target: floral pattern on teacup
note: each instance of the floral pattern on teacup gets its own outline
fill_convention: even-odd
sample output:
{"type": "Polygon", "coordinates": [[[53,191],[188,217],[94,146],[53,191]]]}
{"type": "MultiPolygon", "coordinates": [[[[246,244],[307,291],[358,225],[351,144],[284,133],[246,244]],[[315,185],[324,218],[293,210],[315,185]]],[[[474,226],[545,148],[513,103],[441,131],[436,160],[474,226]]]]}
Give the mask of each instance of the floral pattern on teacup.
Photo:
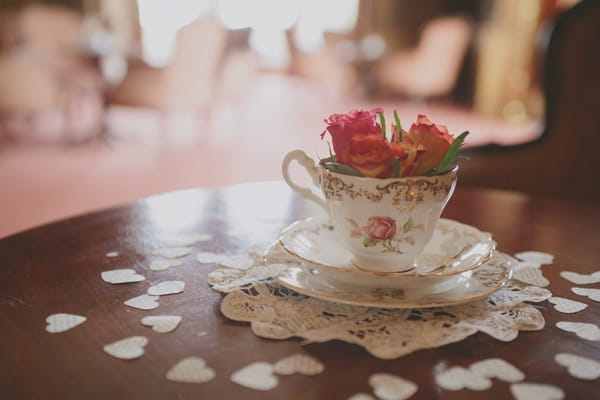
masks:
{"type": "Polygon", "coordinates": [[[396,222],[393,218],[385,216],[370,216],[367,220],[365,225],[361,227],[354,219],[346,218],[352,224],[353,228],[350,233],[350,237],[361,239],[364,247],[381,247],[381,253],[393,253],[404,254],[401,248],[407,245],[414,246],[415,240],[413,234],[415,230],[424,230],[424,224],[415,224],[411,216],[399,230],[396,222]]]}

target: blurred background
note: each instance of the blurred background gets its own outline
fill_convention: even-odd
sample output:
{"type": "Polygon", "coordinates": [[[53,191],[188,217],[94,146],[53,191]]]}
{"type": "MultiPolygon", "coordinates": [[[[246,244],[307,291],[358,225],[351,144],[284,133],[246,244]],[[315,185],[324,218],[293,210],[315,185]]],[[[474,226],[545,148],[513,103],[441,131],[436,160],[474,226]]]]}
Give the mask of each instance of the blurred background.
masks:
{"type": "Polygon", "coordinates": [[[545,103],[541,82],[541,65],[552,24],[560,13],[576,5],[576,0],[254,0],[56,0],[36,1],[0,0],[0,237],[64,217],[121,204],[155,193],[195,187],[214,187],[252,181],[280,179],[280,162],[286,152],[298,147],[315,156],[327,154],[327,145],[319,139],[326,116],[359,108],[384,107],[389,116],[396,109],[406,127],[421,113],[457,134],[469,129],[467,148],[496,143],[504,146],[535,141],[542,133],[545,103]]]}

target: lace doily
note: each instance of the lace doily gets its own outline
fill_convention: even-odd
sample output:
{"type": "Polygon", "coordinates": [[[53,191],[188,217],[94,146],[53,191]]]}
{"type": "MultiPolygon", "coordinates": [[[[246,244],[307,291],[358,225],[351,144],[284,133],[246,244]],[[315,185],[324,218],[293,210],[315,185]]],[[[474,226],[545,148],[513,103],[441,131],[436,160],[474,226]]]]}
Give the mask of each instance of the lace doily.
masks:
{"type": "Polygon", "coordinates": [[[434,348],[460,341],[478,332],[483,332],[501,341],[510,341],[516,338],[519,331],[540,330],[545,326],[544,318],[536,308],[525,302],[541,302],[552,296],[549,290],[513,281],[488,297],[460,305],[422,309],[389,309],[355,306],[322,300],[299,294],[277,283],[274,277],[296,261],[276,245],[269,249],[266,266],[262,254],[256,252],[249,254],[254,263],[248,269],[218,268],[209,275],[209,282],[214,289],[226,293],[221,304],[222,313],[232,320],[249,322],[253,333],[261,337],[273,339],[303,338],[310,342],[324,342],[336,339],[362,346],[376,357],[384,359],[397,358],[421,349],[434,348]]]}

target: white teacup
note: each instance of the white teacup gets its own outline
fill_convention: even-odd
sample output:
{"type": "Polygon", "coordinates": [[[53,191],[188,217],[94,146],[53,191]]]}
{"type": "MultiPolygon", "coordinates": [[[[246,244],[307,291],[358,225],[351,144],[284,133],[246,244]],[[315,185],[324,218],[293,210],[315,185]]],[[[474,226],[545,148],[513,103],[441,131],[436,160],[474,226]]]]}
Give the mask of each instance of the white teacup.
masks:
{"type": "Polygon", "coordinates": [[[328,213],[337,233],[339,241],[350,252],[352,263],[358,268],[371,271],[384,272],[400,272],[413,268],[417,257],[432,238],[438,220],[456,185],[458,167],[443,175],[383,179],[352,176],[333,172],[318,164],[301,150],[294,150],[287,154],[282,163],[283,178],[289,186],[303,197],[317,203],[328,213]],[[318,195],[309,187],[302,187],[290,178],[289,166],[295,160],[307,170],[315,186],[321,189],[325,199],[318,195]]]}

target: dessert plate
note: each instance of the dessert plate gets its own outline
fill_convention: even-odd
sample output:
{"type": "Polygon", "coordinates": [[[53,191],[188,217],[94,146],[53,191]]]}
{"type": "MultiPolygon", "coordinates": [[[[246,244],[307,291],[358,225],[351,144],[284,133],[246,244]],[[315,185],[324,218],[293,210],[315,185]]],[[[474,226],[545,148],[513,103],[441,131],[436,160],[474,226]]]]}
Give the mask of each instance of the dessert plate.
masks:
{"type": "Polygon", "coordinates": [[[440,293],[429,292],[425,290],[417,291],[407,291],[402,289],[384,288],[373,288],[349,286],[321,279],[317,271],[299,266],[292,266],[284,273],[277,277],[277,281],[282,285],[302,294],[320,299],[359,306],[402,309],[407,308],[424,308],[449,306],[468,302],[485,297],[502,288],[509,280],[511,276],[511,269],[514,262],[512,258],[502,253],[496,252],[489,260],[472,272],[470,276],[462,282],[447,290],[440,293]]]}
{"type": "Polygon", "coordinates": [[[317,271],[323,279],[356,286],[378,288],[397,288],[416,291],[426,288],[427,292],[444,291],[469,279],[473,270],[481,265],[490,258],[495,247],[491,234],[482,232],[471,226],[447,219],[439,219],[432,239],[425,248],[422,254],[418,256],[416,266],[402,272],[377,272],[358,269],[350,261],[351,255],[337,240],[335,230],[327,217],[323,216],[297,221],[282,231],[280,242],[283,248],[290,254],[294,256],[313,272],[317,271]]]}

